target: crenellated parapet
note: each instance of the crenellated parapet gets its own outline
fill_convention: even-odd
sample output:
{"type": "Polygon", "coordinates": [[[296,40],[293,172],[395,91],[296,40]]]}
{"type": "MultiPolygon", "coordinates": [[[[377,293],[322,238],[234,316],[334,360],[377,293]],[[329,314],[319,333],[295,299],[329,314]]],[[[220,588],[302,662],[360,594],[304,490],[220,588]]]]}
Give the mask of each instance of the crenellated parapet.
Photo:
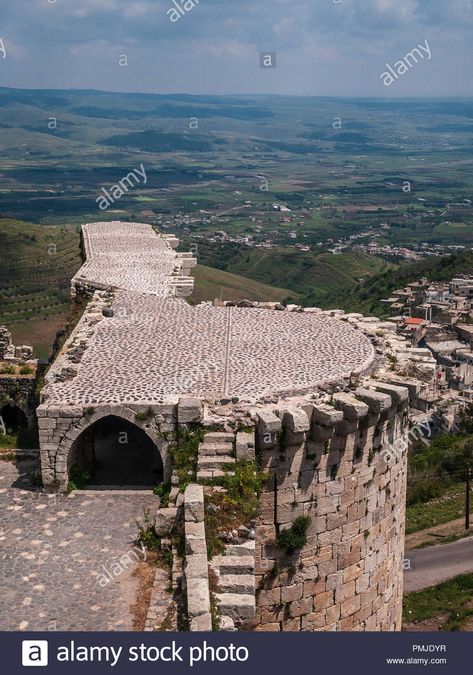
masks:
{"type": "Polygon", "coordinates": [[[257,446],[261,453],[263,469],[272,475],[261,497],[261,511],[256,528],[257,630],[399,630],[401,625],[402,583],[402,557],[403,553],[409,393],[408,389],[380,381],[352,391],[335,393],[328,401],[306,402],[254,411],[257,446]],[[289,555],[276,544],[278,533],[292,526],[299,516],[308,516],[310,520],[306,543],[301,550],[289,555]]]}

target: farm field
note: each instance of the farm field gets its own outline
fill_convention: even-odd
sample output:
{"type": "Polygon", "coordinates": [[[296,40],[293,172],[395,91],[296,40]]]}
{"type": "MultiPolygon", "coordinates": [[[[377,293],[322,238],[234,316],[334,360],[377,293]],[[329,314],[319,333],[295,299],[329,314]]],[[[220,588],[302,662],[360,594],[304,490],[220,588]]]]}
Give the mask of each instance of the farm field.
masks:
{"type": "Polygon", "coordinates": [[[473,135],[473,103],[471,99],[386,101],[373,99],[296,98],[279,96],[233,97],[123,94],[69,90],[21,90],[0,88],[0,149],[2,153],[0,213],[31,222],[67,226],[114,217],[155,223],[194,239],[215,237],[222,230],[230,237],[246,237],[253,243],[268,241],[281,246],[307,245],[313,248],[372,228],[383,242],[414,245],[423,242],[471,245],[473,241],[471,206],[473,180],[471,146],[473,135]],[[102,188],[108,188],[142,164],[148,179],[125,193],[104,214],[95,202],[102,188]]]}
{"type": "Polygon", "coordinates": [[[78,234],[55,227],[49,227],[4,218],[0,220],[0,324],[5,324],[10,329],[17,344],[33,344],[37,355],[43,358],[47,356],[57,331],[62,327],[68,312],[70,293],[70,280],[81,265],[78,234]]]}
{"type": "MultiPolygon", "coordinates": [[[[397,271],[406,268],[405,281],[418,272],[400,259],[357,251],[355,243],[414,247],[420,250],[427,245],[471,248],[473,244],[472,191],[473,100],[467,99],[377,100],[271,96],[194,96],[114,93],[74,90],[23,90],[0,87],[0,149],[3,161],[0,171],[0,322],[8,325],[19,342],[33,342],[44,357],[67,311],[70,278],[79,266],[78,226],[89,221],[114,220],[148,222],[181,238],[181,250],[195,250],[199,263],[194,301],[222,298],[276,300],[378,313],[384,310],[378,299],[398,281],[397,271]],[[104,211],[99,208],[98,197],[141,167],[147,178],[129,185],[104,211]],[[335,250],[341,241],[352,242],[346,250],[335,250]]],[[[433,265],[432,273],[443,273],[433,265]]]]}

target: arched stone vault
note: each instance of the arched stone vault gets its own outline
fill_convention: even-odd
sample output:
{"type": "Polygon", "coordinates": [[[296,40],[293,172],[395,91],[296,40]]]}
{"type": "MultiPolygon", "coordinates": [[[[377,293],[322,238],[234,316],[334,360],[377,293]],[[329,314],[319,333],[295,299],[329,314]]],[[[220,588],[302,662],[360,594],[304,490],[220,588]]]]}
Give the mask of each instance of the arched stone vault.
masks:
{"type": "Polygon", "coordinates": [[[50,411],[54,417],[48,416],[47,420],[40,419],[40,427],[48,427],[49,437],[50,442],[41,444],[41,458],[43,470],[43,482],[47,488],[62,491],[66,489],[69,477],[69,458],[75,441],[98,421],[112,416],[125,420],[144,432],[157,448],[163,467],[163,478],[165,482],[169,480],[172,472],[172,460],[168,445],[159,429],[160,408],[151,406],[147,410],[146,419],[142,419],[143,415],[143,406],[137,406],[135,410],[127,406],[115,405],[105,405],[84,409],[76,408],[71,410],[63,409],[58,409],[50,411]]]}
{"type": "Polygon", "coordinates": [[[31,426],[32,419],[32,415],[31,410],[28,405],[20,401],[17,402],[13,400],[0,404],[0,418],[3,418],[3,413],[6,408],[15,408],[21,412],[24,416],[25,426],[31,426]]]}

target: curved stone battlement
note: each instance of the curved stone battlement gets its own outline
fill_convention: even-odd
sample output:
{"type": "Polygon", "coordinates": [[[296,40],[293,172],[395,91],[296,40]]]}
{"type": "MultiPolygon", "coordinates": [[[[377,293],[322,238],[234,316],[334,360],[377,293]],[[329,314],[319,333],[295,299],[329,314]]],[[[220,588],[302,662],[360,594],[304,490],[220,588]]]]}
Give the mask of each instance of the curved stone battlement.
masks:
{"type": "Polygon", "coordinates": [[[86,289],[93,294],[93,300],[47,376],[47,387],[43,392],[43,402],[77,405],[173,401],[182,396],[195,396],[209,400],[236,398],[250,402],[266,397],[303,394],[325,385],[369,371],[374,361],[374,349],[369,339],[349,324],[322,312],[271,311],[260,307],[215,306],[206,303],[193,307],[177,297],[184,271],[188,274],[195,260],[187,254],[176,254],[169,244],[176,245],[177,239],[156,234],[150,225],[111,222],[84,226],[84,243],[87,260],[73,280],[74,291],[86,289]]]}

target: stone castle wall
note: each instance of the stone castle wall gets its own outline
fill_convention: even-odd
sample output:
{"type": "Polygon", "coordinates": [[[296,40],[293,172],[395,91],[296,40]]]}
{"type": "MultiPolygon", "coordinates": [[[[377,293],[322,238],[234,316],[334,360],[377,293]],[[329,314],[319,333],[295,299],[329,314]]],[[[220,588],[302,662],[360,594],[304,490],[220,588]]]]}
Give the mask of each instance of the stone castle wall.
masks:
{"type": "MultiPolygon", "coordinates": [[[[260,512],[256,525],[256,631],[344,631],[401,630],[402,569],[404,533],[409,391],[405,388],[375,380],[370,388],[334,394],[329,403],[305,399],[289,400],[248,410],[255,428],[255,442],[264,470],[270,477],[260,499],[260,512]],[[300,516],[310,516],[306,546],[291,555],[286,554],[276,543],[277,532],[290,526],[300,516]]],[[[178,438],[180,428],[189,424],[205,424],[204,407],[196,400],[181,400],[179,404],[145,405],[100,405],[92,407],[44,405],[38,410],[44,485],[47,490],[66,490],[75,440],[95,422],[110,414],[138,425],[155,442],[163,461],[165,482],[172,479],[172,446],[178,438]]],[[[231,415],[234,406],[230,404],[226,413],[231,415]]]]}
{"type": "Polygon", "coordinates": [[[308,405],[279,415],[263,412],[259,418],[257,440],[262,452],[263,468],[278,478],[276,498],[272,479],[261,497],[261,510],[256,529],[257,631],[387,631],[400,630],[402,610],[402,562],[403,558],[407,459],[407,389],[379,384],[380,392],[359,390],[354,395],[340,394],[334,396],[335,407],[324,405],[308,405]],[[298,516],[309,516],[311,520],[306,544],[300,552],[288,555],[275,544],[277,531],[291,525],[298,516]]]}
{"type": "Polygon", "coordinates": [[[3,406],[13,405],[21,409],[26,417],[29,425],[33,424],[36,405],[36,379],[35,375],[27,376],[15,376],[0,376],[0,417],[3,406]]]}
{"type": "MultiPolygon", "coordinates": [[[[170,499],[174,516],[184,501],[177,472],[172,469],[172,452],[182,428],[191,425],[220,429],[235,438],[230,463],[239,459],[238,432],[252,433],[262,469],[269,474],[255,528],[255,561],[250,573],[256,577],[256,631],[393,631],[401,628],[402,582],[409,406],[419,394],[419,382],[407,380],[391,366],[402,353],[409,363],[425,359],[395,334],[395,326],[372,317],[291,306],[285,308],[188,306],[180,296],[188,294],[193,281],[187,276],[195,262],[190,254],[175,254],[176,239],[152,233],[147,225],[100,222],[84,228],[85,263],[73,281],[73,294],[92,296],[83,315],[46,376],[38,415],[43,483],[47,491],[66,491],[78,445],[84,457],[89,451],[89,432],[94,423],[111,415],[136,425],[153,441],[163,465],[163,480],[171,482],[170,499]],[[278,533],[292,525],[300,515],[310,517],[305,545],[289,555],[277,543],[278,533]]],[[[207,456],[204,468],[215,464],[207,456]]]]}

